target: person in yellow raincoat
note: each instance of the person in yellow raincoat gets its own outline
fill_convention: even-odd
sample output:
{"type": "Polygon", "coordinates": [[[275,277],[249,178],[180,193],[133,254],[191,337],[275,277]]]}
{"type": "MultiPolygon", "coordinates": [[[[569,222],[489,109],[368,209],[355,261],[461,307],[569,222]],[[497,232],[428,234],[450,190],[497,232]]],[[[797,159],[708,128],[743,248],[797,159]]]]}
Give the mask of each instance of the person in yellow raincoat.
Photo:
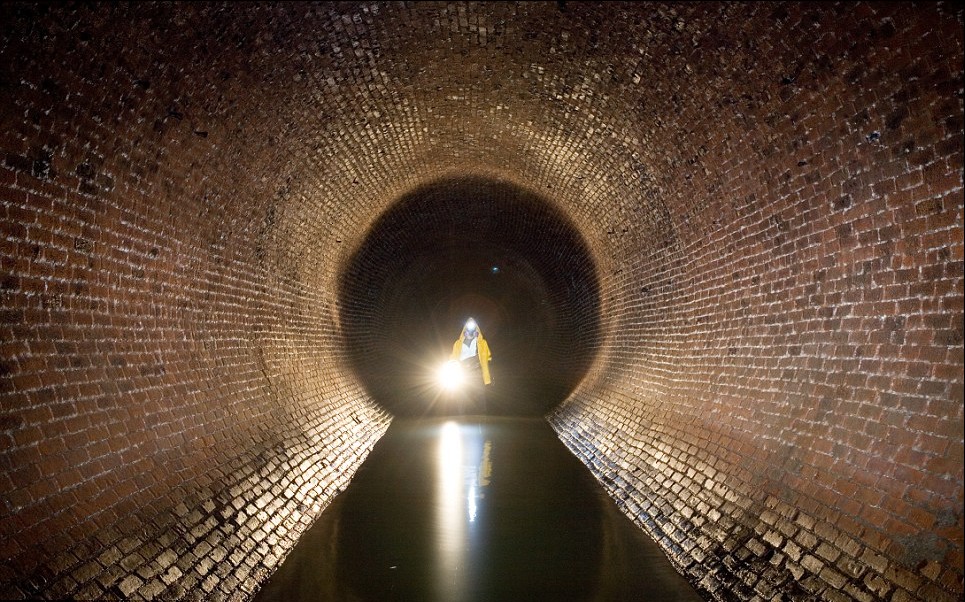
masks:
{"type": "Polygon", "coordinates": [[[489,365],[492,357],[490,349],[477,324],[473,318],[469,318],[466,323],[458,339],[454,342],[451,356],[451,360],[460,362],[466,372],[478,378],[481,374],[483,385],[491,385],[492,379],[489,365]]]}

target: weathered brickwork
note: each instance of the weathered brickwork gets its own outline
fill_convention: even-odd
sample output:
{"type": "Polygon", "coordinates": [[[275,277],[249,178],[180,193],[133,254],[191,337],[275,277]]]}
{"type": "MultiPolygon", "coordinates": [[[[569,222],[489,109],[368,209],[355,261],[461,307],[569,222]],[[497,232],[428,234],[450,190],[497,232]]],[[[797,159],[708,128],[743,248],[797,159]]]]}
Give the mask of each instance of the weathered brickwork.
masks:
{"type": "MultiPolygon", "coordinates": [[[[590,338],[595,360],[573,395],[549,416],[560,436],[701,590],[718,600],[959,600],[962,595],[963,346],[962,13],[945,4],[839,3],[421,3],[0,5],[0,520],[0,597],[245,599],[256,589],[355,470],[391,421],[352,371],[340,283],[373,224],[400,198],[440,182],[477,178],[544,198],[580,232],[597,273],[600,335],[590,338]]],[[[530,266],[552,266],[550,251],[512,249],[530,266]]],[[[595,316],[577,311],[572,319],[595,332],[595,316]]],[[[509,229],[520,212],[492,215],[509,229]]],[[[559,345],[587,357],[577,340],[559,345]]],[[[427,221],[427,240],[442,232],[427,221]]]]}
{"type": "MultiPolygon", "coordinates": [[[[388,415],[372,403],[345,370],[336,327],[335,265],[326,265],[309,279],[300,274],[290,251],[307,248],[310,233],[285,230],[282,191],[244,179],[246,162],[265,163],[264,154],[239,155],[245,141],[225,142],[229,129],[240,126],[228,116],[233,81],[237,68],[211,65],[195,110],[186,92],[197,87],[182,70],[191,64],[188,48],[166,48],[161,24],[172,15],[131,6],[131,15],[111,15],[108,7],[84,9],[78,14],[22,5],[5,7],[3,49],[3,113],[0,205],[3,219],[2,408],[2,598],[34,597],[209,599],[250,594],[349,478],[388,425],[388,415]]],[[[336,237],[350,225],[326,223],[336,237]]]]}
{"type": "MultiPolygon", "coordinates": [[[[794,5],[764,7],[750,15],[734,6],[722,7],[714,37],[679,53],[655,52],[654,74],[687,72],[696,89],[648,99],[653,118],[668,121],[663,139],[653,138],[649,152],[669,215],[664,238],[635,244],[637,256],[658,260],[631,262],[612,295],[626,301],[618,316],[607,312],[616,333],[596,378],[551,418],[565,442],[586,461],[623,507],[664,544],[682,568],[720,599],[955,600],[962,596],[962,344],[962,168],[960,27],[934,9],[914,16],[896,6],[843,5],[816,12],[794,5]],[[700,59],[709,49],[719,60],[700,59]]],[[[700,37],[705,24],[679,11],[679,30],[700,37]]]]}

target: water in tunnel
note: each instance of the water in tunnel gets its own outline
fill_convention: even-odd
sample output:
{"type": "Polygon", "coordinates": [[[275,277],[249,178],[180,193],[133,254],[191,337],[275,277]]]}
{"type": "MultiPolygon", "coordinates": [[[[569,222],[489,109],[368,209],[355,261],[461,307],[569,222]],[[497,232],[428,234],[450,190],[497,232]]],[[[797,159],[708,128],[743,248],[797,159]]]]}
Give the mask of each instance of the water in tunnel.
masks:
{"type": "Polygon", "coordinates": [[[546,423],[637,531],[650,535],[677,569],[719,601],[793,600],[958,602],[965,588],[963,525],[963,13],[959,3],[787,2],[375,2],[0,3],[0,599],[246,599],[253,596],[326,509],[339,499],[394,424],[454,409],[433,402],[421,377],[474,315],[493,346],[495,387],[487,413],[546,423]]]}
{"type": "Polygon", "coordinates": [[[590,602],[699,602],[705,598],[681,575],[657,545],[622,514],[575,457],[561,443],[543,419],[535,417],[449,417],[429,419],[422,417],[395,420],[348,488],[321,516],[255,598],[255,602],[381,602],[417,600],[427,602],[585,601],[590,602]]]}
{"type": "Polygon", "coordinates": [[[593,359],[600,341],[600,299],[595,266],[586,244],[574,226],[547,200],[520,186],[485,178],[459,178],[436,182],[404,195],[376,220],[344,268],[340,280],[340,317],[354,370],[376,400],[395,415],[409,416],[468,412],[499,415],[544,416],[577,385],[593,359]],[[476,318],[492,350],[492,386],[487,388],[484,403],[462,404],[441,392],[434,378],[438,366],[447,359],[454,341],[468,317],[476,318]]]}

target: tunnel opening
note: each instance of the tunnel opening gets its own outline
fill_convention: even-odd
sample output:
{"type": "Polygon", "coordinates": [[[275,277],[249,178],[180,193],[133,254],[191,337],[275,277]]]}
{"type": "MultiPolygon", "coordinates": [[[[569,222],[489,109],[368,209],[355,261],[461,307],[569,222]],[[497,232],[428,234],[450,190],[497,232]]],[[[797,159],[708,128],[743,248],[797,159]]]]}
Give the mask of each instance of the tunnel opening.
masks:
{"type": "Polygon", "coordinates": [[[348,483],[389,428],[390,412],[423,411],[398,399],[408,388],[381,373],[445,350],[471,311],[493,344],[496,386],[506,385],[516,351],[562,398],[548,423],[625,513],[655,538],[685,573],[721,599],[821,598],[961,600],[963,587],[963,13],[952,3],[565,3],[293,3],[0,4],[0,264],[0,495],[0,598],[244,598],[257,588],[303,532],[348,483]],[[488,248],[504,257],[476,256],[482,273],[460,288],[437,256],[469,269],[474,250],[457,236],[470,210],[510,228],[496,208],[519,212],[517,191],[485,211],[455,193],[480,191],[455,182],[439,185],[424,219],[395,212],[408,193],[448,175],[495,175],[518,184],[573,221],[592,249],[600,291],[600,332],[594,339],[592,305],[550,268],[556,252],[529,249],[503,231],[490,232],[488,248]],[[351,271],[348,263],[378,216],[389,209],[407,246],[373,236],[351,271]],[[563,299],[541,311],[547,270],[563,299]],[[477,285],[500,281],[513,307],[477,285]]]}
{"type": "Polygon", "coordinates": [[[482,405],[471,408],[473,413],[524,416],[543,415],[562,401],[580,381],[594,357],[600,338],[600,296],[594,262],[579,232],[550,201],[515,184],[479,177],[445,179],[422,187],[399,198],[374,223],[340,273],[340,319],[352,370],[376,401],[397,416],[455,413],[456,406],[447,406],[433,378],[435,368],[446,359],[466,319],[474,316],[493,351],[493,382],[482,405]]]}

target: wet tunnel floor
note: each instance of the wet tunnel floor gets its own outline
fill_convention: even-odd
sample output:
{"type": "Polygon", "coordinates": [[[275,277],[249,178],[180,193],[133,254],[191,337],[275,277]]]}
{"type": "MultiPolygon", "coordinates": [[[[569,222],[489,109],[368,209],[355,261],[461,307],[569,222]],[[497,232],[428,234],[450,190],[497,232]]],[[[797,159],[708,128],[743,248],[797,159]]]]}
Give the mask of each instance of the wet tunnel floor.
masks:
{"type": "Polygon", "coordinates": [[[365,461],[346,490],[336,497],[254,599],[259,602],[290,600],[386,601],[391,600],[466,602],[472,601],[569,600],[697,601],[702,598],[674,568],[655,543],[622,514],[582,464],[568,451],[545,421],[537,418],[464,417],[448,419],[396,419],[365,461]]]}

